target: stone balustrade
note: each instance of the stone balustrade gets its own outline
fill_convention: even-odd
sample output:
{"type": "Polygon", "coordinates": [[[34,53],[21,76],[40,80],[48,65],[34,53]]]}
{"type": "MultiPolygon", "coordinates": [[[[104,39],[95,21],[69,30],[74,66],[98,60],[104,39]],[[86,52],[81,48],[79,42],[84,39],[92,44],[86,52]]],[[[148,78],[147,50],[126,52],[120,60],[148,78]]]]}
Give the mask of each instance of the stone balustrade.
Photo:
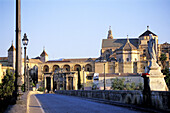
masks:
{"type": "MultiPolygon", "coordinates": [[[[145,104],[143,100],[143,95],[142,91],[126,91],[122,90],[117,91],[109,90],[104,91],[102,90],[89,90],[85,91],[77,90],[62,90],[54,92],[57,94],[62,94],[66,95],[82,97],[89,98],[95,98],[108,100],[121,103],[132,104],[141,106],[145,104]]],[[[151,94],[151,107],[153,107],[157,109],[161,109],[165,110],[170,111],[170,91],[152,91],[151,94]]]]}

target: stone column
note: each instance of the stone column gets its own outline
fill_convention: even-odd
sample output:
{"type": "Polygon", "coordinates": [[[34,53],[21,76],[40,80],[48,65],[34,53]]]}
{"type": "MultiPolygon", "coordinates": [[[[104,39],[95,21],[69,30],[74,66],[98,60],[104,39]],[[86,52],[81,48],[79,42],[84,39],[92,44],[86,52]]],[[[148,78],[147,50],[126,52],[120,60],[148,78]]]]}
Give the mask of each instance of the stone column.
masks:
{"type": "Polygon", "coordinates": [[[15,68],[16,66],[15,77],[16,77],[15,80],[16,78],[15,83],[15,96],[17,100],[20,100],[20,98],[23,93],[21,90],[22,80],[21,82],[22,77],[21,72],[21,60],[22,62],[21,53],[21,2],[20,0],[16,0],[16,64],[15,68]]]}
{"type": "Polygon", "coordinates": [[[47,86],[46,83],[46,76],[44,76],[44,86],[45,90],[47,86]]]}
{"type": "Polygon", "coordinates": [[[68,90],[68,76],[66,76],[66,90],[68,90]]]}
{"type": "Polygon", "coordinates": [[[53,76],[51,76],[51,91],[53,91],[53,76]]]}

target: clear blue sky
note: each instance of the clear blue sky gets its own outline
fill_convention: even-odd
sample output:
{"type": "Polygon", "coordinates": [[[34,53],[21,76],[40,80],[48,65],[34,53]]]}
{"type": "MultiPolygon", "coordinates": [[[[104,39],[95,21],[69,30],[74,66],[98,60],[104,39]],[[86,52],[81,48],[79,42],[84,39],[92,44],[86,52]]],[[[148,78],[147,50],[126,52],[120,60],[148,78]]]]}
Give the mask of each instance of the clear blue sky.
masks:
{"type": "MultiPolygon", "coordinates": [[[[102,39],[106,38],[109,27],[110,25],[112,30],[114,38],[124,38],[128,35],[136,38],[140,35],[146,30],[146,26],[149,25],[151,31],[158,35],[159,43],[170,42],[169,34],[170,32],[170,0],[21,0],[21,35],[23,39],[23,33],[27,33],[29,39],[28,50],[29,57],[35,57],[40,55],[43,50],[43,46],[45,46],[46,51],[49,55],[49,59],[70,58],[98,57],[99,57],[101,47],[102,39]]],[[[0,0],[0,57],[7,56],[7,50],[10,46],[13,39],[15,43],[15,4],[14,0],[0,0]]]]}

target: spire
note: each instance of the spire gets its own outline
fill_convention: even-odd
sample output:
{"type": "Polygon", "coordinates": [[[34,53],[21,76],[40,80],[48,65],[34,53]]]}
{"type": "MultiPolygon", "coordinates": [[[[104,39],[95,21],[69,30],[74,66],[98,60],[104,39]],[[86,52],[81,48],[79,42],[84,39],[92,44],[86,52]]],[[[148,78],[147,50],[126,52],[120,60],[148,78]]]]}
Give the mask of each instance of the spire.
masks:
{"type": "Polygon", "coordinates": [[[147,30],[149,30],[149,26],[147,26],[147,30]]]}
{"type": "Polygon", "coordinates": [[[109,26],[108,36],[107,39],[113,39],[111,28],[111,26],[109,26]]]}
{"type": "Polygon", "coordinates": [[[15,48],[13,44],[13,39],[12,42],[11,47],[7,50],[10,51],[15,51],[15,48]]]}
{"type": "Polygon", "coordinates": [[[127,34],[127,43],[129,43],[129,38],[127,34]]]}
{"type": "Polygon", "coordinates": [[[43,46],[43,51],[40,56],[48,56],[48,55],[45,50],[45,46],[43,46]]]}

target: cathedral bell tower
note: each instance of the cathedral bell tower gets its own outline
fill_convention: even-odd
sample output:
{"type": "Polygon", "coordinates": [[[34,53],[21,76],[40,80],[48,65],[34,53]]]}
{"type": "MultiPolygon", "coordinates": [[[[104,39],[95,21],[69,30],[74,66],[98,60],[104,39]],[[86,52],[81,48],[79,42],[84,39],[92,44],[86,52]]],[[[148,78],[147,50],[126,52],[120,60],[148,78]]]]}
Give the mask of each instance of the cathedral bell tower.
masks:
{"type": "Polygon", "coordinates": [[[109,26],[108,36],[107,39],[113,39],[112,31],[111,30],[111,26],[109,26]]]}
{"type": "Polygon", "coordinates": [[[48,60],[48,55],[45,50],[45,49],[44,47],[43,51],[40,56],[40,60],[43,62],[47,62],[48,60]]]}
{"type": "Polygon", "coordinates": [[[16,56],[15,58],[16,54],[16,50],[13,44],[13,41],[12,44],[10,48],[8,50],[8,61],[9,65],[15,69],[15,68],[16,56]]]}

